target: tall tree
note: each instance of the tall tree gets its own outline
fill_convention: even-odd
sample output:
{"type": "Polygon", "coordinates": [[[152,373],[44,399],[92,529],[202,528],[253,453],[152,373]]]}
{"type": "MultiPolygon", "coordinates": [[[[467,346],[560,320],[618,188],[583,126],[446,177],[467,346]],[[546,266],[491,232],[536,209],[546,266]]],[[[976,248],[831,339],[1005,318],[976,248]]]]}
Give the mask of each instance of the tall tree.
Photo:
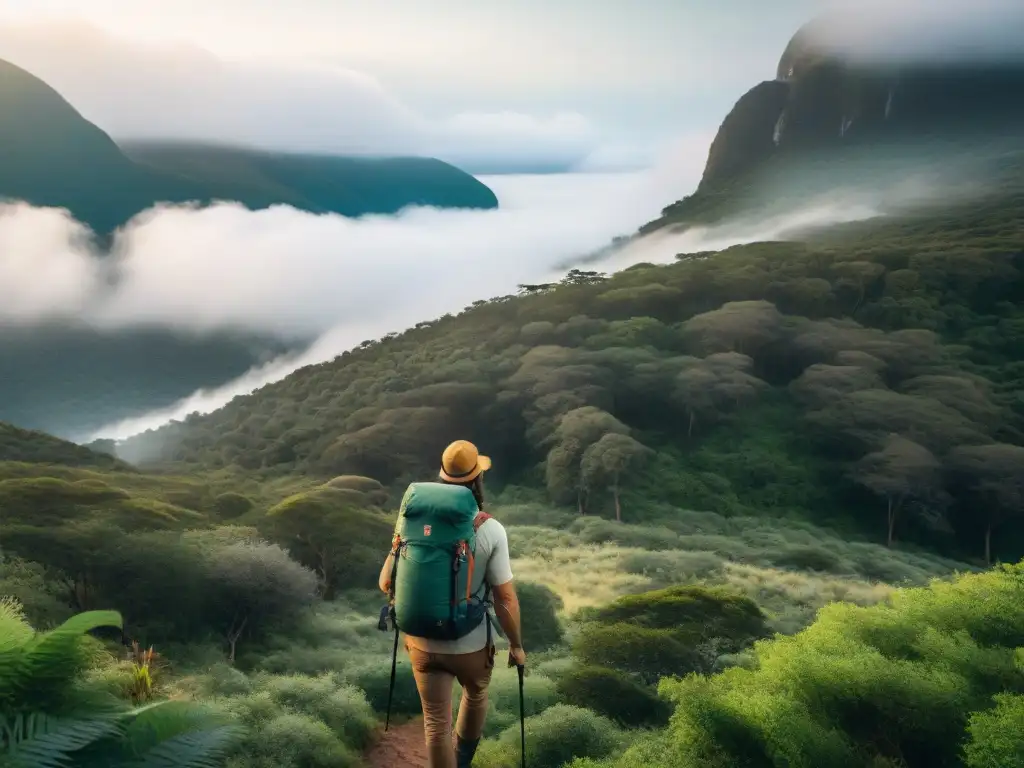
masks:
{"type": "Polygon", "coordinates": [[[581,468],[583,457],[588,448],[607,434],[628,434],[629,428],[609,413],[598,408],[587,406],[573,410],[562,417],[554,433],[554,445],[549,452],[545,469],[549,492],[557,501],[568,502],[571,496],[575,495],[578,508],[582,515],[585,510],[587,483],[581,468]]]}
{"type": "Polygon", "coordinates": [[[616,518],[618,522],[622,521],[620,494],[621,485],[629,470],[638,463],[643,456],[650,453],[650,449],[626,434],[616,433],[608,433],[587,448],[581,461],[581,475],[588,487],[597,484],[605,485],[612,491],[616,518]]]}
{"type": "Polygon", "coordinates": [[[894,540],[896,525],[901,513],[911,501],[919,502],[925,510],[941,507],[943,499],[943,485],[942,465],[931,452],[922,446],[899,435],[892,434],[888,437],[883,448],[864,457],[856,464],[852,472],[853,479],[872,492],[885,498],[887,506],[886,544],[890,547],[894,540]]]}
{"type": "Polygon", "coordinates": [[[1024,447],[997,443],[988,445],[959,447],[951,452],[948,461],[951,470],[963,480],[972,499],[972,513],[976,514],[984,530],[984,550],[986,563],[991,563],[992,553],[992,534],[999,527],[1011,519],[1024,519],[1024,447]]]}

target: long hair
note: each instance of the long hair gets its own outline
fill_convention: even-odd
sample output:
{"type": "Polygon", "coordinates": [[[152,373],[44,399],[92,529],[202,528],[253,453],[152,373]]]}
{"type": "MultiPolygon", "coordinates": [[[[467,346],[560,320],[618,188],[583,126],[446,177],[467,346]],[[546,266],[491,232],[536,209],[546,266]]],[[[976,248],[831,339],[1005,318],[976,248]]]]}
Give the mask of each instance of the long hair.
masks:
{"type": "Polygon", "coordinates": [[[461,485],[468,488],[472,493],[477,503],[479,511],[483,511],[484,507],[483,473],[481,473],[471,481],[467,483],[462,483],[454,482],[442,479],[442,483],[453,485],[461,485]]]}

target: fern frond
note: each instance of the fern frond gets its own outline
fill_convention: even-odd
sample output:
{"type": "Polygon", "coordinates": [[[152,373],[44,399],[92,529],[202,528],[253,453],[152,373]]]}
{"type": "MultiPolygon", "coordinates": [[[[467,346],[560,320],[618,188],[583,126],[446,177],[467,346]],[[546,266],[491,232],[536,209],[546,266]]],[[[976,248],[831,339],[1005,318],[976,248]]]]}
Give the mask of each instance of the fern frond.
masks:
{"type": "Polygon", "coordinates": [[[179,701],[160,701],[137,708],[128,713],[129,722],[125,731],[125,740],[129,742],[135,754],[140,755],[165,741],[183,734],[225,724],[222,718],[193,702],[179,701]]]}
{"type": "Polygon", "coordinates": [[[59,711],[62,695],[89,662],[88,650],[82,642],[86,632],[106,626],[121,627],[121,615],[113,611],[96,611],[77,614],[58,627],[45,633],[35,635],[20,647],[0,654],[0,711],[20,710],[59,711]]]}
{"type": "Polygon", "coordinates": [[[2,596],[0,600],[0,653],[5,653],[21,647],[33,637],[34,631],[26,619],[22,605],[14,597],[2,596]]]}
{"type": "Polygon", "coordinates": [[[231,725],[223,725],[203,730],[185,732],[162,741],[144,754],[141,761],[137,763],[138,768],[221,768],[225,759],[233,747],[246,734],[243,728],[231,725]]]}
{"type": "Polygon", "coordinates": [[[25,716],[19,715],[15,722],[10,724],[12,730],[4,738],[4,750],[5,764],[22,768],[63,768],[71,764],[72,753],[98,741],[115,736],[122,730],[116,719],[109,717],[95,717],[87,719],[72,719],[51,717],[40,713],[25,716]]]}

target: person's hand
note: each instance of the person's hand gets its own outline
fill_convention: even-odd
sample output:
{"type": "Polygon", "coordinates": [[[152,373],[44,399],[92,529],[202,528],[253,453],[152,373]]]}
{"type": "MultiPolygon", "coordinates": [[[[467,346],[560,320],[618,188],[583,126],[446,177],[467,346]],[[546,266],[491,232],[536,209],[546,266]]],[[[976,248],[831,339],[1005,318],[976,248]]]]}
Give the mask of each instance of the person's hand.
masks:
{"type": "Polygon", "coordinates": [[[526,655],[525,650],[521,647],[509,647],[508,666],[511,667],[516,666],[525,667],[526,661],[526,655]]]}

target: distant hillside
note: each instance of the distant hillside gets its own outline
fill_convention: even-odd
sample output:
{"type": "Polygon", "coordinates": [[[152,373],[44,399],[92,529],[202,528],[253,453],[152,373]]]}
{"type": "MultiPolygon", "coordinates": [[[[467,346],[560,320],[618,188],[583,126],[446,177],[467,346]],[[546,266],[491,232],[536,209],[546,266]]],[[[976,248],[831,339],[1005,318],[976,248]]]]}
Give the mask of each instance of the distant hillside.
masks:
{"type": "Polygon", "coordinates": [[[107,233],[158,202],[233,200],[255,210],[280,203],[315,212],[332,212],[352,216],[374,213],[387,214],[412,204],[467,208],[495,208],[499,203],[491,190],[473,177],[441,161],[427,158],[393,158],[371,159],[262,153],[240,149],[177,144],[138,144],[131,147],[127,156],[104,131],[83,118],[70,104],[44,82],[12,64],[0,60],[0,197],[23,200],[36,205],[64,207],[100,233],[107,233]]]}
{"type": "MultiPolygon", "coordinates": [[[[666,209],[661,219],[648,226],[648,230],[667,224],[706,221],[741,209],[757,186],[759,201],[782,195],[796,199],[835,189],[854,180],[881,185],[922,169],[941,169],[945,164],[972,157],[998,169],[1002,152],[1024,146],[1024,64],[1020,61],[977,63],[958,61],[872,64],[838,53],[844,35],[841,17],[825,16],[804,26],[793,37],[780,58],[775,78],[756,85],[740,98],[724,120],[711,146],[698,191],[666,209]]],[[[889,33],[886,45],[898,43],[889,33]]]]}
{"type": "Polygon", "coordinates": [[[88,448],[64,441],[41,432],[21,429],[0,421],[0,462],[14,462],[34,464],[57,464],[72,467],[128,470],[129,467],[109,454],[93,451],[88,448]]]}
{"type": "Polygon", "coordinates": [[[321,155],[276,153],[199,144],[164,142],[127,142],[122,145],[126,154],[141,165],[166,173],[175,173],[202,186],[211,199],[236,200],[256,209],[282,203],[313,212],[332,212],[354,217],[369,213],[392,214],[409,205],[455,208],[490,209],[498,206],[498,199],[488,187],[468,174],[438,159],[411,157],[387,158],[342,157],[321,155]]]}

